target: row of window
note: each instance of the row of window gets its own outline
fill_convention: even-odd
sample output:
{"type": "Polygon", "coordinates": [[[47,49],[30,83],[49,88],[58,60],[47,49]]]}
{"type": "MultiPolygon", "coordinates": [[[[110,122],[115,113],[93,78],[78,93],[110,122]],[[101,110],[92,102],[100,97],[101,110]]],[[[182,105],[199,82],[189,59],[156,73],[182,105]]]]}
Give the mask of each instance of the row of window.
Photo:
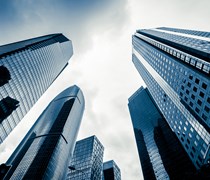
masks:
{"type": "MultiPolygon", "coordinates": [[[[182,79],[186,77],[189,73],[190,72],[194,73],[192,70],[182,65],[165,54],[162,53],[150,47],[151,48],[145,48],[145,46],[141,46],[140,48],[145,50],[144,51],[150,52],[150,57],[148,60],[150,64],[176,91],[180,94],[187,103],[192,105],[192,104],[196,105],[196,102],[192,102],[190,103],[190,97],[183,97],[183,94],[189,94],[192,92],[191,90],[186,88],[186,92],[184,91],[179,93],[180,89],[180,85],[182,90],[186,87],[180,84],[186,83],[186,79],[183,80],[185,81],[179,81],[182,79]]],[[[202,99],[203,102],[206,102],[207,99],[208,101],[210,97],[203,97],[208,94],[207,89],[208,91],[207,84],[204,80],[200,78],[195,78],[191,75],[192,80],[194,78],[194,83],[192,82],[187,82],[187,86],[190,87],[193,85],[197,84],[197,85],[193,87],[193,90],[198,93],[192,95],[197,97],[199,95],[202,99]],[[200,86],[202,89],[204,90],[200,90],[200,86]]],[[[208,110],[210,105],[206,105],[206,107],[204,106],[202,111],[201,113],[199,109],[200,115],[207,125],[210,121],[206,121],[208,120],[208,110]]],[[[133,43],[137,46],[138,46],[138,41],[137,43],[134,37],[133,39],[133,43]]],[[[197,112],[199,107],[195,106],[194,107],[194,111],[196,111],[197,112]]],[[[199,77],[198,73],[196,76],[199,77]]]]}
{"type": "Polygon", "coordinates": [[[195,57],[178,50],[156,41],[152,39],[147,37],[140,34],[134,34],[138,37],[155,46],[171,55],[187,63],[192,66],[196,67],[197,69],[201,70],[206,73],[209,74],[210,72],[210,65],[202,60],[199,59],[195,57]]]}
{"type": "Polygon", "coordinates": [[[199,36],[204,37],[210,37],[210,32],[198,31],[185,29],[181,29],[171,28],[166,27],[162,27],[160,28],[156,28],[158,29],[162,29],[163,30],[175,32],[182,33],[186,34],[199,36]]]}

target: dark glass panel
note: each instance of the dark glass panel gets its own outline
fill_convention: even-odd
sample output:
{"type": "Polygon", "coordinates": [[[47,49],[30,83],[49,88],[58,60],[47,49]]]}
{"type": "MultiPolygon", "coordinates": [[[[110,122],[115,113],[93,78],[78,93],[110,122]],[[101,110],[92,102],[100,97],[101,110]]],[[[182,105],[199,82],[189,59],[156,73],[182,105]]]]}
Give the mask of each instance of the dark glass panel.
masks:
{"type": "Polygon", "coordinates": [[[1,100],[0,103],[0,123],[12,113],[19,105],[19,101],[8,96],[7,97],[1,100]]]}
{"type": "Polygon", "coordinates": [[[49,135],[47,136],[46,137],[36,156],[28,169],[23,179],[42,179],[47,167],[49,162],[52,157],[52,155],[58,143],[60,138],[60,134],[58,133],[62,133],[63,129],[72,107],[75,100],[76,99],[70,99],[69,101],[65,102],[58,115],[56,118],[56,119],[49,132],[49,135]]]}
{"type": "Polygon", "coordinates": [[[11,78],[11,76],[9,70],[4,66],[0,66],[0,86],[2,86],[7,83],[8,83],[8,82],[11,78]]]}

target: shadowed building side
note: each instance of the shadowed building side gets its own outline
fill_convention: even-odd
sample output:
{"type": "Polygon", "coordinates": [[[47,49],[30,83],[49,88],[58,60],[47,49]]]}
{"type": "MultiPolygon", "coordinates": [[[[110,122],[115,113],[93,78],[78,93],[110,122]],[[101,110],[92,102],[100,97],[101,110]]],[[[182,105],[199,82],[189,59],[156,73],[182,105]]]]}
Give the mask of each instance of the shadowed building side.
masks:
{"type": "Polygon", "coordinates": [[[188,173],[195,173],[195,168],[180,143],[174,132],[172,132],[166,121],[162,115],[150,94],[148,90],[142,87],[134,93],[129,99],[129,104],[128,104],[134,130],[137,145],[141,164],[144,177],[145,180],[160,179],[172,179],[177,180],[188,177],[188,173]]]}
{"type": "Polygon", "coordinates": [[[121,180],[121,175],[120,170],[116,163],[112,160],[108,161],[103,163],[103,180],[121,180]]]}
{"type": "Polygon", "coordinates": [[[84,97],[81,90],[77,86],[73,86],[68,88],[62,92],[57,96],[51,102],[48,106],[40,116],[19,145],[11,156],[8,160],[6,164],[11,166],[11,167],[6,176],[5,179],[65,179],[67,171],[69,161],[72,156],[76,140],[84,109],[84,97]]]}

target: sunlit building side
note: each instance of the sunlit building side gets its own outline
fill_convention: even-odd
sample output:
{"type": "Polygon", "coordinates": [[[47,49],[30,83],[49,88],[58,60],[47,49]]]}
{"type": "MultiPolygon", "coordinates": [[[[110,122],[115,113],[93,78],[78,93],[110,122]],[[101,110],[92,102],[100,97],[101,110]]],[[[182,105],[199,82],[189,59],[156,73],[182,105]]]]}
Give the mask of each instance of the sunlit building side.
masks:
{"type": "Polygon", "coordinates": [[[4,140],[17,125],[26,114],[53,82],[63,70],[67,65],[69,60],[73,53],[72,45],[71,41],[61,34],[53,34],[26,40],[1,46],[0,47],[0,142],[1,144],[4,140]]]}
{"type": "Polygon", "coordinates": [[[112,160],[108,161],[103,163],[103,180],[121,180],[121,173],[119,168],[116,163],[112,160]]]}

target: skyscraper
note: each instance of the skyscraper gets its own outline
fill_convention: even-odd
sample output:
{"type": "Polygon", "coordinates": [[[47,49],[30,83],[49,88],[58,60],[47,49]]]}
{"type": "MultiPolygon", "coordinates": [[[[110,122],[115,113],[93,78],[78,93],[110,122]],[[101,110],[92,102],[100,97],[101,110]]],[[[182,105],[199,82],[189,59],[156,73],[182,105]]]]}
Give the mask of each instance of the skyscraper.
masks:
{"type": "Polygon", "coordinates": [[[209,38],[210,33],[206,32],[187,30],[168,28],[158,28],[156,29],[149,29],[137,30],[132,39],[133,45],[133,53],[132,58],[133,62],[147,86],[149,91],[172,131],[174,132],[196,168],[198,170],[210,162],[210,109],[210,80],[209,76],[210,72],[210,42],[209,38]]]}
{"type": "Polygon", "coordinates": [[[189,173],[195,173],[195,169],[187,154],[184,150],[176,136],[174,132],[170,128],[167,123],[150,94],[148,90],[141,87],[129,98],[129,104],[128,104],[133,126],[137,146],[143,173],[145,180],[160,179],[183,179],[183,177],[187,177],[189,173]]]}
{"type": "Polygon", "coordinates": [[[69,170],[67,175],[67,179],[70,180],[102,180],[103,166],[103,158],[104,148],[96,136],[92,136],[87,138],[86,138],[76,142],[76,144],[74,152],[73,157],[70,162],[69,166],[69,170]]]}
{"type": "Polygon", "coordinates": [[[121,175],[120,170],[116,163],[112,160],[108,161],[103,163],[103,180],[121,180],[121,175]]]}
{"type": "Polygon", "coordinates": [[[2,46],[0,46],[0,144],[16,126],[30,109],[47,89],[67,65],[69,60],[73,53],[72,45],[71,41],[61,34],[52,34],[27,40],[14,43],[2,46]]]}
{"type": "Polygon", "coordinates": [[[72,86],[68,88],[55,97],[48,106],[43,112],[32,127],[19,145],[6,163],[6,165],[11,167],[7,173],[5,179],[65,179],[68,167],[69,159],[72,157],[77,135],[78,131],[81,121],[84,109],[84,98],[81,90],[76,86],[72,86]]]}

